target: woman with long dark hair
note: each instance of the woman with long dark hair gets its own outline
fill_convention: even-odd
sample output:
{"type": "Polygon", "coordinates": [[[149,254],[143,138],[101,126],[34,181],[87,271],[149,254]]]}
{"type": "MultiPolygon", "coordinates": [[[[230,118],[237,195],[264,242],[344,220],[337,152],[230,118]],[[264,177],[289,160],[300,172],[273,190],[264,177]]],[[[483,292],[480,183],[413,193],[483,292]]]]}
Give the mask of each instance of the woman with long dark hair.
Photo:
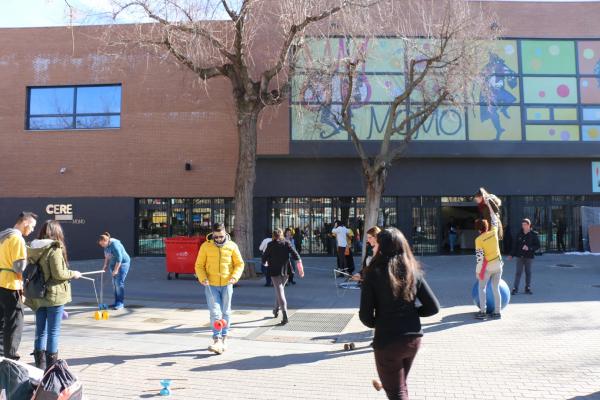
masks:
{"type": "Polygon", "coordinates": [[[43,369],[51,367],[56,361],[58,357],[58,342],[60,334],[62,317],[65,304],[71,302],[71,294],[70,279],[80,279],[81,272],[70,270],[68,266],[67,250],[61,225],[58,221],[48,220],[42,226],[38,238],[32,242],[28,251],[28,262],[33,264],[37,263],[41,268],[47,286],[45,297],[40,299],[26,298],[25,302],[35,313],[35,330],[34,357],[36,367],[43,369]]]}
{"type": "Polygon", "coordinates": [[[280,325],[288,324],[287,305],[284,289],[288,279],[289,265],[292,259],[297,261],[298,273],[302,279],[304,275],[304,272],[300,256],[292,244],[284,236],[282,229],[275,229],[273,232],[273,239],[268,245],[262,257],[263,265],[267,265],[267,272],[271,278],[275,291],[276,299],[273,314],[276,319],[281,309],[283,317],[280,325]]]}
{"type": "Polygon", "coordinates": [[[389,399],[408,399],[407,377],[420,345],[423,334],[421,327],[420,318],[436,314],[439,310],[439,303],[425,280],[420,265],[415,258],[404,235],[397,228],[386,228],[377,235],[378,250],[365,275],[361,290],[361,300],[359,316],[364,325],[375,330],[373,346],[375,351],[375,360],[381,383],[374,381],[373,383],[377,390],[384,389],[389,399]],[[417,298],[422,305],[416,305],[417,298]]]}

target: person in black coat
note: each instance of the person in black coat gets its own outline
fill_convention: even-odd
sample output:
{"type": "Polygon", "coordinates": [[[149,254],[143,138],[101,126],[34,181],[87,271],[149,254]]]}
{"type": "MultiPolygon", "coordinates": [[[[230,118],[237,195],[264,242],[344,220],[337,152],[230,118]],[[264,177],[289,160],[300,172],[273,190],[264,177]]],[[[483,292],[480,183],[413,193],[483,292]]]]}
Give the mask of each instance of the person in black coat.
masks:
{"type": "Polygon", "coordinates": [[[381,382],[374,381],[373,384],[377,390],[384,389],[389,399],[408,399],[407,376],[419,348],[423,334],[419,318],[433,315],[439,312],[439,302],[429,287],[404,235],[397,228],[386,228],[377,235],[378,250],[365,275],[361,290],[361,298],[359,316],[364,325],[375,330],[373,345],[377,369],[381,382]],[[422,305],[416,305],[417,298],[422,305]]]}
{"type": "Polygon", "coordinates": [[[262,257],[262,262],[267,268],[267,273],[271,278],[272,283],[275,290],[276,298],[273,314],[276,319],[281,309],[282,317],[281,325],[288,324],[287,305],[284,289],[288,279],[288,274],[290,266],[290,257],[297,261],[296,267],[297,267],[299,276],[303,279],[304,273],[302,263],[299,255],[292,244],[284,238],[282,229],[275,229],[273,233],[273,240],[268,245],[262,257]]]}
{"type": "Polygon", "coordinates": [[[523,271],[525,271],[526,278],[525,287],[525,294],[533,294],[531,289],[532,263],[536,252],[541,248],[538,234],[531,228],[531,221],[526,218],[522,220],[522,228],[514,242],[514,246],[511,253],[510,260],[514,257],[516,258],[516,270],[514,283],[512,291],[512,295],[516,295],[518,292],[520,282],[523,271]]]}

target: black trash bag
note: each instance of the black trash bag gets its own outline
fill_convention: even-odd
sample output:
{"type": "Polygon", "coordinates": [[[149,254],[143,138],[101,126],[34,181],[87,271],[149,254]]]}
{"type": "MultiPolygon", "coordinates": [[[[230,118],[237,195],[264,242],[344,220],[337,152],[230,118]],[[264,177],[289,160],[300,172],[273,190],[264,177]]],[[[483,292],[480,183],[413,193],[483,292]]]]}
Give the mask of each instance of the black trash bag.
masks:
{"type": "Polygon", "coordinates": [[[0,398],[4,397],[9,400],[30,400],[33,393],[33,388],[30,382],[29,374],[26,368],[14,362],[4,359],[0,364],[0,394],[1,392],[0,398]]]}
{"type": "Polygon", "coordinates": [[[69,369],[65,360],[58,360],[45,374],[34,394],[31,400],[83,400],[83,388],[81,383],[69,369]]]}

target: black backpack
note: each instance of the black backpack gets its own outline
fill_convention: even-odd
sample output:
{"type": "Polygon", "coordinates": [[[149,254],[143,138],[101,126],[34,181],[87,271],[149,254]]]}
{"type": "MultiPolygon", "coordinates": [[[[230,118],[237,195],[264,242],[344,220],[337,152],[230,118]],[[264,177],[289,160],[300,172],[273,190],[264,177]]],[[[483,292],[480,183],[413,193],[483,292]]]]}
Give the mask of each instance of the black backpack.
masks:
{"type": "Polygon", "coordinates": [[[45,374],[31,398],[33,400],[83,400],[83,388],[82,384],[70,370],[65,360],[58,360],[45,374]]]}
{"type": "Polygon", "coordinates": [[[45,298],[47,287],[46,281],[41,267],[39,263],[44,256],[48,253],[49,249],[43,252],[35,263],[28,264],[23,273],[24,291],[24,295],[26,298],[37,299],[41,299],[45,298]]]}

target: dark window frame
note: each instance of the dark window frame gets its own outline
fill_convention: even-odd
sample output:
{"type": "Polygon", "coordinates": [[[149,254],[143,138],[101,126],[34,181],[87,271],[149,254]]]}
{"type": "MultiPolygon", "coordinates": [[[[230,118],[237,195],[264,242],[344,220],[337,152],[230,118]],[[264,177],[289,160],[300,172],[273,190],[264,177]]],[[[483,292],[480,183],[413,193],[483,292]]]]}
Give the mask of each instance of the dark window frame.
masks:
{"type": "Polygon", "coordinates": [[[112,130],[121,128],[122,94],[122,83],[109,83],[107,84],[93,84],[71,85],[30,86],[26,87],[26,103],[25,130],[30,131],[58,131],[91,130],[112,130]],[[77,94],[79,88],[97,88],[100,87],[120,87],[119,112],[117,113],[113,112],[109,113],[77,113],[77,94]],[[31,114],[30,110],[31,106],[31,91],[37,89],[62,89],[65,88],[73,88],[73,113],[63,114],[31,114]],[[119,117],[119,126],[115,127],[77,127],[77,117],[119,117]],[[30,122],[32,118],[71,118],[71,127],[49,128],[38,129],[32,128],[30,122]]]}

